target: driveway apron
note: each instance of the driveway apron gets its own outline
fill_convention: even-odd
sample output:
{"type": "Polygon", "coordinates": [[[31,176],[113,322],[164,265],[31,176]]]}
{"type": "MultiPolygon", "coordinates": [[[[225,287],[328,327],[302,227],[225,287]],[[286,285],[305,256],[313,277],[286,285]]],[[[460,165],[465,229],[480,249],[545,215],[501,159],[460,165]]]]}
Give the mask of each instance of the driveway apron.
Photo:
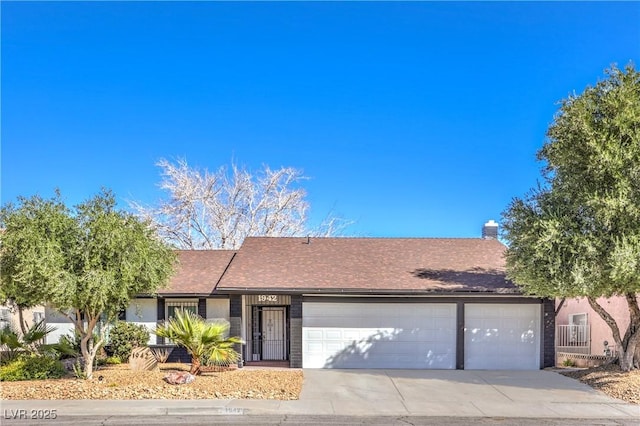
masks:
{"type": "Polygon", "coordinates": [[[540,417],[574,417],[623,418],[631,416],[640,418],[640,407],[608,396],[586,385],[552,371],[414,370],[311,370],[304,370],[305,380],[300,400],[294,401],[310,408],[314,406],[326,414],[361,415],[406,415],[540,417]]]}

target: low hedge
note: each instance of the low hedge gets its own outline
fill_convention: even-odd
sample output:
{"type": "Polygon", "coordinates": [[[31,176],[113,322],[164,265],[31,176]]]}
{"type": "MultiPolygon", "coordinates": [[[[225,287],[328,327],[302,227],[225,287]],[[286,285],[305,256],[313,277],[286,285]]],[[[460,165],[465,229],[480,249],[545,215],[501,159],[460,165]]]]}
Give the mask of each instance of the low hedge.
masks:
{"type": "Polygon", "coordinates": [[[50,357],[44,356],[33,356],[29,357],[22,357],[7,363],[0,368],[0,381],[42,380],[45,379],[51,379],[63,377],[66,373],[63,364],[59,361],[50,357]]]}

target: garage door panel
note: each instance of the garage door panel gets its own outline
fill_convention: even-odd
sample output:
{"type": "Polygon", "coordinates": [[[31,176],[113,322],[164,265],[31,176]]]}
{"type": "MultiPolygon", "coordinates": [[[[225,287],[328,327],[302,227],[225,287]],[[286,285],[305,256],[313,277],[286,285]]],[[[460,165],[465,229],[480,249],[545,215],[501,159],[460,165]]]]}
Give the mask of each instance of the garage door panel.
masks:
{"type": "Polygon", "coordinates": [[[306,341],[314,341],[321,340],[323,336],[323,330],[319,329],[308,328],[304,330],[303,335],[306,341]]]}
{"type": "Polygon", "coordinates": [[[532,304],[508,305],[504,304],[466,304],[465,309],[465,369],[538,369],[540,364],[540,305],[532,304]]]}
{"type": "Polygon", "coordinates": [[[320,340],[320,342],[314,341],[310,341],[312,342],[305,342],[304,347],[304,351],[309,354],[320,354],[324,353],[323,344],[320,340]]]}
{"type": "Polygon", "coordinates": [[[303,307],[303,367],[308,368],[439,368],[450,369],[455,368],[456,316],[456,304],[446,304],[348,303],[324,303],[304,302],[303,307]],[[316,351],[322,346],[322,356],[316,351]]]}
{"type": "Polygon", "coordinates": [[[341,330],[326,329],[325,331],[324,329],[324,338],[327,340],[342,340],[343,336],[343,334],[341,330]]]}
{"type": "Polygon", "coordinates": [[[439,333],[438,330],[428,329],[417,329],[411,331],[410,336],[406,337],[411,340],[426,341],[430,342],[433,341],[437,341],[438,339],[443,337],[446,338],[447,333],[439,333]]]}
{"type": "Polygon", "coordinates": [[[351,341],[356,340],[360,340],[362,337],[360,331],[356,329],[347,329],[343,331],[343,339],[351,341]]]}
{"type": "Polygon", "coordinates": [[[346,347],[341,343],[343,342],[326,342],[324,346],[324,350],[327,351],[333,352],[340,351],[346,347]]]}

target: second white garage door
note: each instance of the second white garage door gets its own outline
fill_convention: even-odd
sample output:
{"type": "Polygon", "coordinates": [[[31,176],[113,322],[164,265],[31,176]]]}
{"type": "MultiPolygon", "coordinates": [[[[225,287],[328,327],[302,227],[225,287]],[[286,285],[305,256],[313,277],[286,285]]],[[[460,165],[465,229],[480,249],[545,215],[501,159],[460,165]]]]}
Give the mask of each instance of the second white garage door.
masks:
{"type": "Polygon", "coordinates": [[[456,358],[456,305],[441,303],[424,304],[416,303],[338,303],[304,302],[303,307],[303,368],[393,368],[416,369],[454,369],[456,358]]]}
{"type": "Polygon", "coordinates": [[[534,304],[465,304],[465,369],[494,369],[535,370],[540,368],[540,305],[534,304]]]}

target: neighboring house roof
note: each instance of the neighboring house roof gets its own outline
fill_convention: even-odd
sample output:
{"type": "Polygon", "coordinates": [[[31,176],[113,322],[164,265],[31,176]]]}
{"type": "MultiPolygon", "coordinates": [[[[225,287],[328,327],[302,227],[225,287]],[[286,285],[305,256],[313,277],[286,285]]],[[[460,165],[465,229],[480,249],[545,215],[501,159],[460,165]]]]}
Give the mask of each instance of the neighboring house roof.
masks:
{"type": "Polygon", "coordinates": [[[504,245],[495,239],[465,238],[288,238],[248,237],[244,242],[218,285],[216,290],[295,290],[323,292],[331,291],[396,293],[431,292],[474,292],[519,293],[518,289],[505,277],[504,245]]]}
{"type": "Polygon", "coordinates": [[[236,251],[232,250],[177,250],[176,253],[178,257],[178,265],[168,287],[158,291],[158,294],[164,295],[177,294],[181,295],[188,294],[211,294],[216,285],[227,268],[236,251]]]}

